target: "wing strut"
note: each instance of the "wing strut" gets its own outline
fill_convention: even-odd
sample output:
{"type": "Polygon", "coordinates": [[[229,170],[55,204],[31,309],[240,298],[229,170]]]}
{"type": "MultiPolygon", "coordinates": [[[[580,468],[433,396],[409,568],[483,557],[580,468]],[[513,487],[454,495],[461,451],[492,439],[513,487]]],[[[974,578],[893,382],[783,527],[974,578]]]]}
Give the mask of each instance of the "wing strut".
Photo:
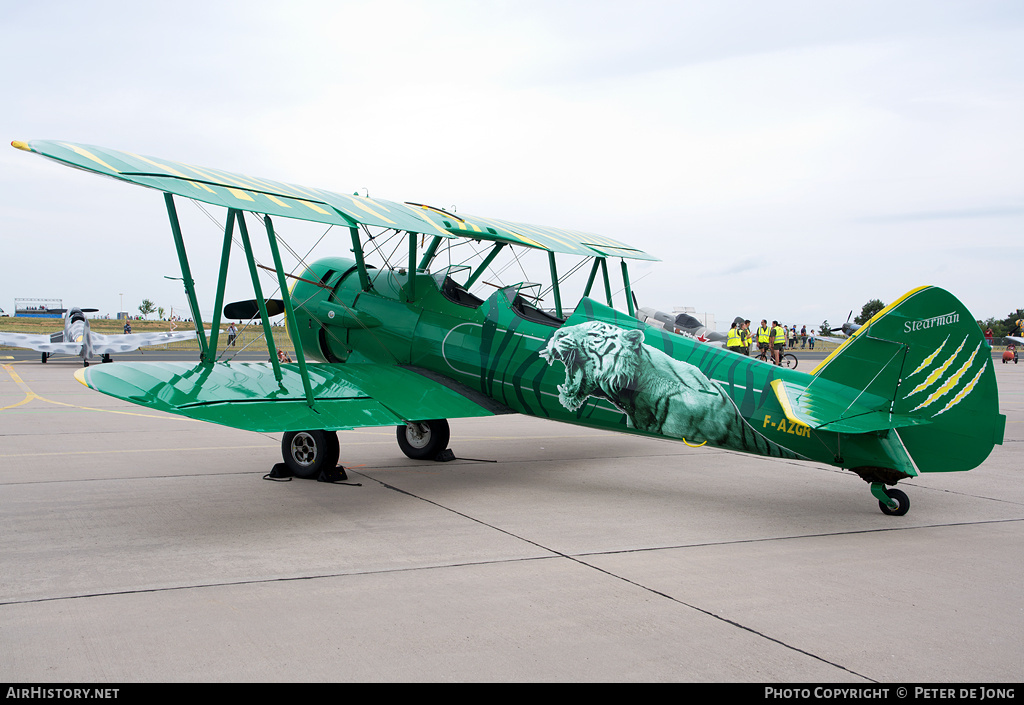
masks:
{"type": "Polygon", "coordinates": [[[419,263],[417,270],[426,272],[439,246],[443,239],[441,236],[434,236],[428,248],[419,263]]]}
{"type": "Polygon", "coordinates": [[[235,219],[234,210],[229,208],[225,229],[216,296],[210,343],[210,348],[213,352],[212,357],[216,357],[216,353],[219,340],[219,330],[221,322],[223,303],[235,219]]]}
{"type": "Polygon", "coordinates": [[[607,304],[610,308],[614,307],[610,282],[608,271],[606,258],[602,257],[600,260],[606,295],[607,304]]]}
{"type": "Polygon", "coordinates": [[[463,286],[468,291],[472,286],[483,273],[499,253],[507,244],[499,241],[494,246],[481,264],[463,286]]]}
{"type": "MultiPolygon", "coordinates": [[[[264,220],[271,250],[277,272],[281,295],[285,306],[286,320],[290,334],[295,345],[295,350],[307,403],[311,409],[315,409],[314,400],[299,333],[290,294],[285,279],[285,275],[275,235],[272,221],[269,215],[265,215],[264,220]]],[[[276,350],[271,357],[276,359],[276,350]]],[[[261,304],[265,306],[261,298],[261,304]]]]}
{"type": "Polygon", "coordinates": [[[635,313],[633,299],[628,273],[626,259],[621,259],[621,267],[627,305],[627,309],[630,316],[635,316],[635,313]]]}
{"type": "Polygon", "coordinates": [[[552,282],[552,290],[554,299],[557,318],[564,318],[562,310],[559,286],[558,285],[558,278],[555,259],[555,251],[549,251],[548,254],[550,271],[552,282]]]}
{"type": "Polygon", "coordinates": [[[266,304],[260,283],[249,236],[242,211],[235,209],[231,209],[237,220],[242,241],[252,281],[267,344],[271,362],[278,385],[282,383],[282,374],[277,354],[277,348],[274,341],[269,318],[266,308],[266,304]]]}
{"type": "Polygon", "coordinates": [[[362,292],[369,291],[371,285],[370,284],[359,235],[358,227],[354,226],[349,227],[353,249],[353,253],[355,258],[362,292]]]}
{"type": "Polygon", "coordinates": [[[197,333],[201,353],[200,358],[202,362],[211,359],[209,352],[194,288],[194,282],[191,274],[180,226],[172,194],[165,191],[164,196],[186,292],[197,333]]]}

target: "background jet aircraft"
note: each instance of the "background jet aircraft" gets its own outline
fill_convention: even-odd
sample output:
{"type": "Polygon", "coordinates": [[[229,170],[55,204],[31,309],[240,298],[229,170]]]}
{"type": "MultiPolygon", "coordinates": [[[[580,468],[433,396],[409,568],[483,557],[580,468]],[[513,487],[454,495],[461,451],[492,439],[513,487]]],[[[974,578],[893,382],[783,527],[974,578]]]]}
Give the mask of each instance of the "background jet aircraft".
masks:
{"type": "Polygon", "coordinates": [[[649,307],[640,307],[637,312],[637,317],[646,323],[655,327],[660,328],[679,334],[695,338],[703,342],[723,342],[727,340],[727,335],[719,332],[709,330],[696,318],[685,313],[671,314],[659,311],[649,307]]]}
{"type": "Polygon", "coordinates": [[[50,334],[0,333],[0,345],[33,349],[42,352],[41,362],[45,363],[50,356],[56,354],[76,355],[81,357],[85,366],[89,366],[89,357],[101,356],[103,362],[111,362],[110,353],[133,351],[141,347],[157,345],[194,339],[197,335],[195,330],[176,332],[155,332],[120,335],[107,335],[91,332],[86,313],[98,310],[73,307],[69,309],[52,309],[51,312],[64,313],[64,327],[62,331],[50,334]]]}

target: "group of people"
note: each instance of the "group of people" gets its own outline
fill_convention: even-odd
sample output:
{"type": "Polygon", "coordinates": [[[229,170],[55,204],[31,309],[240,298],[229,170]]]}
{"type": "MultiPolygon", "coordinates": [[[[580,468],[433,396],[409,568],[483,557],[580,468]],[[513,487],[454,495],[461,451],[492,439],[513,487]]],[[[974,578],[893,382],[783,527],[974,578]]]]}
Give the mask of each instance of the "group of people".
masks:
{"type": "Polygon", "coordinates": [[[815,333],[813,329],[808,333],[806,326],[802,327],[798,334],[795,326],[784,326],[773,320],[769,327],[766,319],[762,319],[760,327],[752,334],[750,330],[750,320],[737,318],[732,323],[727,339],[726,345],[729,350],[748,356],[756,335],[757,347],[776,364],[780,364],[782,352],[786,347],[795,348],[799,338],[802,348],[814,349],[815,333]]]}

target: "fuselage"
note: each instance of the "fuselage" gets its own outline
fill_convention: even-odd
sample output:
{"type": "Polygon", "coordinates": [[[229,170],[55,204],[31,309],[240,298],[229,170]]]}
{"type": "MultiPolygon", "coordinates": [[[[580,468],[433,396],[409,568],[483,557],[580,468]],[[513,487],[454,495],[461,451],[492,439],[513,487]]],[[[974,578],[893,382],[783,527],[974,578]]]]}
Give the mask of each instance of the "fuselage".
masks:
{"type": "Polygon", "coordinates": [[[343,258],[318,260],[303,275],[304,279],[324,282],[321,288],[298,280],[292,292],[293,301],[304,302],[296,311],[298,333],[307,358],[323,362],[370,362],[395,364],[428,370],[450,379],[517,412],[592,427],[686,441],[690,445],[716,446],[731,450],[812,460],[843,467],[899,468],[899,462],[889,454],[883,434],[842,434],[819,431],[790,420],[770,387],[774,379],[806,381],[809,376],[646,325],[635,318],[586,298],[564,322],[536,308],[513,286],[495,291],[487,300],[478,299],[443,274],[416,274],[415,300],[407,301],[408,276],[401,270],[371,270],[371,289],[362,292],[354,262],[343,258]],[[599,368],[603,365],[635,365],[645,376],[641,390],[635,373],[599,368]],[[673,423],[675,416],[699,413],[701,424],[673,423]],[[635,378],[617,386],[600,378],[616,375],[635,378]],[[638,331],[634,342],[614,338],[627,331],[638,331]],[[714,422],[715,428],[731,425],[731,431],[705,432],[714,422]],[[711,386],[691,395],[689,391],[703,386],[706,379],[711,386]],[[599,337],[597,321],[609,325],[599,337]],[[643,363],[629,349],[643,354],[643,363]],[[737,418],[721,420],[732,412],[737,418]]]}
{"type": "Polygon", "coordinates": [[[82,345],[79,355],[85,362],[93,356],[89,322],[85,314],[80,308],[72,307],[65,312],[64,319],[63,342],[78,343],[82,345]]]}

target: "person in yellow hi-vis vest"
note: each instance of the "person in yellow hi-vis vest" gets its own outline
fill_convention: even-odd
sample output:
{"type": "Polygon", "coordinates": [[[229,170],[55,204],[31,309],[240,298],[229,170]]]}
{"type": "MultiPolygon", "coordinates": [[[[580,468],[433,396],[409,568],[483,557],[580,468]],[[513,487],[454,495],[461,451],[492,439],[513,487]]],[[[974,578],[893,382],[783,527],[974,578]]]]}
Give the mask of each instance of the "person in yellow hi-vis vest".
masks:
{"type": "Polygon", "coordinates": [[[756,333],[758,349],[766,353],[770,350],[771,336],[770,328],[768,327],[766,319],[762,319],[761,324],[756,333]]]}
{"type": "Polygon", "coordinates": [[[750,354],[750,349],[752,341],[752,335],[750,329],[750,320],[746,319],[743,323],[740,331],[742,344],[741,348],[744,355],[749,356],[750,354]]]}
{"type": "Polygon", "coordinates": [[[784,329],[777,321],[773,321],[772,328],[772,356],[775,364],[780,366],[782,351],[786,344],[786,334],[784,329]]]}
{"type": "Polygon", "coordinates": [[[741,354],[742,354],[742,341],[741,332],[735,321],[731,325],[727,339],[727,350],[741,354]]]}

